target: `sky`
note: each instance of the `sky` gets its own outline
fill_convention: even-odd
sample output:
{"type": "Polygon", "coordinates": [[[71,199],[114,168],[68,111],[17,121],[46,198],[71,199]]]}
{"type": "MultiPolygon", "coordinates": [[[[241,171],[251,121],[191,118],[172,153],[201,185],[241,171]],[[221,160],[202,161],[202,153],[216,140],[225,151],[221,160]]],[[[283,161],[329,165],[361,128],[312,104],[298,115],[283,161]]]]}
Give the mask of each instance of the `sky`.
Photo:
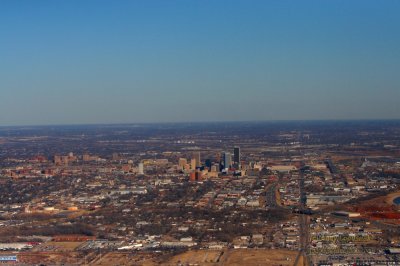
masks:
{"type": "Polygon", "coordinates": [[[129,0],[67,0],[61,1],[1,0],[0,5],[0,126],[21,125],[169,122],[358,119],[400,119],[400,1],[394,0],[317,0],[313,1],[283,0],[180,0],[129,0]]]}

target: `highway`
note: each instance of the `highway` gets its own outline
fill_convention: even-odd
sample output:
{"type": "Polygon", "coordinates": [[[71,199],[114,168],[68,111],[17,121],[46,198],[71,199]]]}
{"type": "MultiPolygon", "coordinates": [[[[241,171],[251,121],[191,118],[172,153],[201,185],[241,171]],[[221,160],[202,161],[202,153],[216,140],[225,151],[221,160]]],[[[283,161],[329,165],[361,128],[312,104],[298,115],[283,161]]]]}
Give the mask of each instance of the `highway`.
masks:
{"type": "Polygon", "coordinates": [[[304,190],[304,175],[302,170],[301,169],[299,174],[300,174],[298,182],[299,182],[300,199],[299,204],[299,218],[298,222],[299,224],[300,234],[299,253],[295,261],[294,266],[297,266],[299,262],[301,256],[303,256],[304,260],[304,265],[308,264],[306,263],[311,261],[307,258],[307,253],[309,241],[309,218],[304,212],[306,209],[306,194],[304,190]]]}
{"type": "Polygon", "coordinates": [[[266,187],[266,202],[268,207],[271,208],[275,208],[279,207],[279,206],[276,200],[276,196],[277,182],[271,184],[266,187]]]}

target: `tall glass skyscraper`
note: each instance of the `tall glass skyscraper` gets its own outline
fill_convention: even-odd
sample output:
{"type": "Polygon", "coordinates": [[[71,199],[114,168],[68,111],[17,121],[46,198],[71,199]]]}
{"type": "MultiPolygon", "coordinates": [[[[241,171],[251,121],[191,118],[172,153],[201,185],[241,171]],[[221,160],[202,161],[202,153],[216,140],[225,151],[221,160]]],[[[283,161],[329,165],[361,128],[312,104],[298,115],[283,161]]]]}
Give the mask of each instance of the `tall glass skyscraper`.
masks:
{"type": "Polygon", "coordinates": [[[231,167],[232,163],[232,157],[230,153],[229,152],[225,152],[224,155],[224,168],[226,169],[231,167]]]}
{"type": "Polygon", "coordinates": [[[234,163],[239,165],[240,163],[240,149],[239,147],[235,147],[234,150],[234,163]]]}

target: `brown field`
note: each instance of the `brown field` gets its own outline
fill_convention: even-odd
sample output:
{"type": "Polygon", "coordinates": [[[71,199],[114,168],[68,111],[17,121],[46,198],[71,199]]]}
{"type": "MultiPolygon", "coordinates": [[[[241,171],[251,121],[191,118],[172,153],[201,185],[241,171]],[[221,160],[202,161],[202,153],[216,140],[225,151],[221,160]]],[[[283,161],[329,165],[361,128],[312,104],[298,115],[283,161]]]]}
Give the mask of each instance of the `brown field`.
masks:
{"type": "MultiPolygon", "coordinates": [[[[178,263],[187,264],[195,264],[200,266],[204,265],[209,266],[234,266],[238,265],[255,266],[257,265],[276,266],[280,265],[285,266],[293,266],[298,252],[296,251],[264,249],[240,249],[235,250],[212,251],[208,250],[189,251],[175,256],[170,260],[162,265],[168,266],[177,265],[178,263]]],[[[303,265],[302,257],[297,265],[303,265]]]]}
{"type": "MultiPolygon", "coordinates": [[[[298,253],[297,251],[279,250],[271,250],[261,249],[257,250],[254,249],[250,250],[233,250],[228,256],[226,260],[222,265],[231,265],[229,266],[244,265],[252,266],[261,265],[269,265],[267,266],[281,265],[285,266],[288,265],[292,266],[294,264],[296,257],[298,253]]],[[[302,265],[301,261],[298,265],[302,265]]]]}
{"type": "Polygon", "coordinates": [[[76,211],[72,211],[68,214],[68,218],[71,219],[72,219],[83,216],[83,215],[87,215],[93,212],[94,211],[83,210],[80,210],[76,211]]]}
{"type": "Polygon", "coordinates": [[[18,252],[17,255],[19,262],[29,264],[43,264],[48,265],[61,264],[61,263],[69,265],[81,265],[84,261],[83,255],[78,252],[73,251],[83,242],[47,242],[47,243],[34,247],[31,251],[25,252],[18,252]]]}
{"type": "Polygon", "coordinates": [[[74,250],[84,242],[47,242],[34,248],[33,251],[42,251],[46,252],[47,251],[52,252],[50,251],[59,252],[70,252],[74,250]]]}
{"type": "Polygon", "coordinates": [[[66,264],[67,265],[82,265],[84,261],[77,253],[73,252],[62,252],[64,253],[56,252],[24,252],[16,254],[20,263],[25,263],[31,265],[37,264],[52,265],[66,264]]]}
{"type": "Polygon", "coordinates": [[[117,265],[137,265],[148,266],[159,265],[154,259],[154,254],[134,254],[130,252],[110,252],[106,254],[99,255],[93,260],[88,264],[91,265],[102,266],[102,265],[106,266],[117,265]]]}
{"type": "Polygon", "coordinates": [[[224,253],[224,251],[206,250],[195,250],[191,251],[188,251],[184,253],[175,256],[171,259],[163,264],[164,265],[176,265],[180,263],[185,264],[189,264],[189,263],[193,264],[206,265],[219,265],[218,263],[221,257],[224,253]]]}
{"type": "MultiPolygon", "coordinates": [[[[170,266],[183,265],[228,266],[237,266],[241,265],[252,266],[260,265],[273,266],[293,266],[298,253],[297,251],[266,249],[244,249],[226,250],[198,250],[188,251],[174,256],[149,253],[115,252],[110,252],[105,254],[91,253],[85,256],[76,252],[23,252],[18,254],[18,258],[20,262],[31,264],[38,264],[43,263],[48,265],[63,263],[69,265],[81,265],[86,263],[89,265],[103,265],[107,266],[112,265],[137,265],[150,266],[157,265],[170,266]]],[[[55,244],[64,248],[74,248],[70,243],[59,243],[55,244]]],[[[297,266],[303,266],[303,258],[301,257],[297,266]]]]}
{"type": "Polygon", "coordinates": [[[62,249],[68,249],[73,250],[83,243],[84,242],[47,242],[46,244],[50,246],[58,247],[62,249]]]}

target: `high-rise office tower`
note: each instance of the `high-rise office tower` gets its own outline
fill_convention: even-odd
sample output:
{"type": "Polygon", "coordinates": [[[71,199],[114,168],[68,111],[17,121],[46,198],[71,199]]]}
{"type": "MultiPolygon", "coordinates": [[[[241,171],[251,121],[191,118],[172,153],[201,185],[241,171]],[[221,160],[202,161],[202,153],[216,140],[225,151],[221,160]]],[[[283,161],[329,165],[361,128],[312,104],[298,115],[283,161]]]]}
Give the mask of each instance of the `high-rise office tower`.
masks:
{"type": "Polygon", "coordinates": [[[88,154],[83,154],[83,158],[82,156],[83,161],[90,161],[90,155],[88,154]]]}
{"type": "Polygon", "coordinates": [[[144,173],[144,164],[143,163],[139,163],[138,166],[138,174],[143,175],[144,173]]]}
{"type": "Polygon", "coordinates": [[[219,153],[216,153],[216,162],[220,163],[221,161],[221,153],[217,152],[219,153]]]}
{"type": "Polygon", "coordinates": [[[229,152],[225,152],[223,157],[224,161],[224,168],[227,169],[231,167],[232,163],[232,158],[230,153],[229,152]]]}
{"type": "Polygon", "coordinates": [[[196,163],[197,165],[196,159],[191,159],[191,165],[190,163],[191,169],[191,170],[195,170],[196,168],[196,163]]]}
{"type": "Polygon", "coordinates": [[[240,163],[240,148],[238,147],[234,147],[234,163],[239,165],[240,163]]]}
{"type": "Polygon", "coordinates": [[[212,164],[210,159],[206,159],[205,162],[205,166],[209,169],[211,169],[212,164]]]}
{"type": "Polygon", "coordinates": [[[119,154],[117,153],[113,153],[112,156],[112,160],[119,160],[120,158],[119,154]]]}
{"type": "Polygon", "coordinates": [[[183,158],[179,158],[179,162],[178,163],[179,167],[181,170],[185,168],[185,166],[187,163],[187,159],[183,158]]]}
{"type": "Polygon", "coordinates": [[[201,152],[194,152],[193,155],[193,159],[197,160],[196,161],[196,167],[200,167],[201,166],[200,153],[201,152]]]}

